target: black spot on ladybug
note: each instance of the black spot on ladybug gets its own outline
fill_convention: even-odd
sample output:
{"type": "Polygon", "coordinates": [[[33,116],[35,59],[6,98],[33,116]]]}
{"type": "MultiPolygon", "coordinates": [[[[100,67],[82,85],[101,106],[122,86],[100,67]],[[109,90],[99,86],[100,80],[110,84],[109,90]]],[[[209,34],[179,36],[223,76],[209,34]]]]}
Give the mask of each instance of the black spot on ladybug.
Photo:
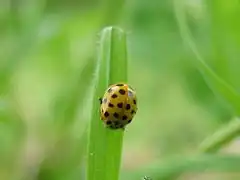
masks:
{"type": "Polygon", "coordinates": [[[129,104],[126,105],[126,110],[129,110],[131,107],[131,105],[129,104]]]}
{"type": "Polygon", "coordinates": [[[116,119],[117,118],[119,117],[119,114],[115,112],[113,115],[116,119]]]}
{"type": "Polygon", "coordinates": [[[123,115],[122,120],[127,120],[127,116],[125,115],[123,115]]]}
{"type": "Polygon", "coordinates": [[[112,88],[109,88],[107,92],[110,93],[112,92],[112,88]]]}
{"type": "Polygon", "coordinates": [[[130,120],[132,119],[128,120],[128,123],[131,123],[132,120],[130,120]]]}
{"type": "Polygon", "coordinates": [[[115,98],[119,97],[115,94],[114,94],[110,97],[115,98]]]}
{"type": "Polygon", "coordinates": [[[116,84],[116,86],[124,86],[124,84],[116,84]]]}
{"type": "Polygon", "coordinates": [[[136,100],[134,98],[133,103],[136,104],[136,100]]]}
{"type": "Polygon", "coordinates": [[[112,124],[112,122],[110,121],[106,121],[107,126],[108,125],[112,124]]]}
{"type": "Polygon", "coordinates": [[[113,107],[115,106],[111,103],[109,103],[108,105],[109,107],[113,107]]]}
{"type": "Polygon", "coordinates": [[[104,114],[105,117],[108,117],[109,115],[110,114],[106,111],[104,114]]]}
{"type": "Polygon", "coordinates": [[[105,97],[102,102],[105,104],[107,101],[107,99],[105,97]]]}
{"type": "Polygon", "coordinates": [[[123,103],[119,103],[117,104],[118,108],[122,108],[123,107],[123,103]]]}
{"type": "Polygon", "coordinates": [[[133,110],[132,109],[131,114],[135,114],[135,111],[133,110]]]}
{"type": "Polygon", "coordinates": [[[119,92],[122,96],[123,95],[127,92],[123,89],[120,89],[119,92]]]}

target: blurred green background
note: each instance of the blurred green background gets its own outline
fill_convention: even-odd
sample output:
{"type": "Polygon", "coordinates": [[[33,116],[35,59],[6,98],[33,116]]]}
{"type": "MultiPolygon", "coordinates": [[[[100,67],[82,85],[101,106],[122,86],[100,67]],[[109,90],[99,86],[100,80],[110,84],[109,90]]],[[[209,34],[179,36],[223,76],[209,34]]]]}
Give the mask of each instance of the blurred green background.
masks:
{"type": "MultiPolygon", "coordinates": [[[[102,28],[109,25],[116,25],[128,31],[129,82],[137,91],[139,106],[138,113],[125,132],[121,170],[121,180],[136,180],[147,174],[143,174],[137,178],[133,175],[139,173],[140,169],[176,155],[183,156],[196,153],[199,143],[221,126],[233,118],[233,112],[219,97],[215,96],[204,80],[194,63],[196,57],[184,43],[180,34],[172,0],[131,0],[127,1],[95,0],[66,1],[46,0],[5,0],[0,2],[0,133],[0,180],[61,180],[66,179],[71,180],[84,179],[86,163],[87,130],[90,116],[93,87],[93,79],[95,75],[96,50],[99,34],[102,28]]],[[[198,49],[205,60],[218,75],[238,90],[240,89],[239,72],[240,25],[238,18],[240,14],[239,2],[222,0],[217,1],[185,0],[183,3],[188,16],[188,24],[198,49]]],[[[213,180],[240,179],[240,174],[204,174],[198,175],[184,175],[179,179],[209,179],[213,180]]],[[[240,147],[236,141],[222,151],[229,153],[237,153],[240,147]]]]}

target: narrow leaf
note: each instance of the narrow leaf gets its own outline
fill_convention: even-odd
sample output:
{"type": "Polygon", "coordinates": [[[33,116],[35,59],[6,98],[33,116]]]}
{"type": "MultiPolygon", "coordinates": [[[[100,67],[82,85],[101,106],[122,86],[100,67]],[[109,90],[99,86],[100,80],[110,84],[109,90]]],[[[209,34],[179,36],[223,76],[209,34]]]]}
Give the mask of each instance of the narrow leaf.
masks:
{"type": "Polygon", "coordinates": [[[93,102],[92,117],[90,124],[90,128],[88,152],[88,159],[87,180],[116,180],[118,179],[121,160],[122,145],[123,135],[123,130],[111,130],[106,128],[103,123],[100,119],[100,115],[99,110],[100,106],[98,98],[102,96],[107,87],[111,84],[119,82],[127,82],[127,63],[126,40],[126,35],[124,31],[118,28],[114,27],[106,27],[101,33],[100,39],[100,43],[98,55],[98,64],[96,74],[96,86],[94,98],[93,102]]]}
{"type": "Polygon", "coordinates": [[[186,15],[184,7],[184,2],[180,0],[181,1],[177,0],[174,1],[176,17],[179,25],[181,35],[186,44],[190,47],[191,50],[194,54],[196,58],[193,59],[197,66],[200,71],[208,84],[212,89],[215,94],[225,100],[225,102],[233,108],[235,113],[240,116],[240,93],[238,92],[230,85],[218,76],[205,62],[203,58],[199,52],[195,43],[194,42],[189,29],[187,25],[186,19],[186,15]]]}

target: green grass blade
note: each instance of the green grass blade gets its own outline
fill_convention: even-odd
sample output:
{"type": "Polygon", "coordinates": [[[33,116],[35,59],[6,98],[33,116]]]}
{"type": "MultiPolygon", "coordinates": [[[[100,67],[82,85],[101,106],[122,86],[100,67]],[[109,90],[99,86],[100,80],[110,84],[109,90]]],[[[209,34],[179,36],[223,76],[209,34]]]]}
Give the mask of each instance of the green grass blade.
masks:
{"type": "Polygon", "coordinates": [[[211,172],[236,172],[236,173],[240,171],[240,157],[235,155],[195,155],[197,156],[187,157],[174,157],[165,161],[166,162],[157,162],[148,167],[143,169],[139,169],[137,173],[131,175],[127,175],[127,177],[131,177],[129,179],[137,180],[146,175],[150,177],[154,180],[169,180],[178,179],[175,177],[179,177],[180,174],[187,173],[211,172]]]}
{"type": "Polygon", "coordinates": [[[66,131],[66,127],[68,127],[73,124],[77,114],[79,105],[82,105],[84,102],[84,97],[89,94],[88,93],[89,87],[89,83],[92,79],[93,75],[92,76],[95,67],[95,63],[92,57],[88,58],[88,62],[84,65],[83,69],[76,73],[73,73],[75,78],[68,81],[70,82],[65,82],[66,85],[61,92],[60,91],[59,97],[55,102],[54,111],[53,109],[55,121],[60,125],[60,130],[62,130],[66,131]]]}
{"type": "MultiPolygon", "coordinates": [[[[224,99],[234,110],[238,116],[240,113],[240,93],[217,75],[205,62],[203,58],[199,52],[192,38],[187,25],[186,19],[186,15],[184,9],[184,5],[182,1],[175,0],[175,10],[181,33],[183,38],[189,46],[196,57],[195,61],[198,67],[209,86],[214,91],[216,95],[220,95],[222,99],[224,99]]],[[[240,123],[238,118],[236,121],[231,122],[227,125],[225,125],[223,129],[218,130],[214,135],[206,139],[200,146],[200,152],[208,153],[216,151],[236,137],[240,134],[240,123]]]]}
{"type": "Polygon", "coordinates": [[[236,119],[230,122],[221,129],[220,129],[210,137],[203,141],[203,142],[200,146],[200,152],[208,153],[212,153],[221,148],[221,147],[229,142],[240,134],[240,121],[237,117],[236,119]]]}
{"type": "Polygon", "coordinates": [[[227,156],[217,155],[198,155],[200,156],[193,157],[189,157],[181,159],[175,159],[171,160],[165,164],[164,164],[160,167],[155,179],[168,180],[172,180],[176,175],[188,172],[202,172],[207,170],[209,172],[239,172],[240,168],[239,166],[240,164],[240,158],[237,156],[231,155],[227,156]]]}
{"type": "Polygon", "coordinates": [[[203,75],[203,76],[208,84],[216,94],[216,95],[220,95],[221,98],[225,100],[225,102],[233,108],[236,114],[240,115],[240,94],[230,85],[218,76],[205,62],[203,58],[199,52],[191,36],[191,34],[187,25],[186,18],[186,16],[184,8],[184,3],[183,1],[175,0],[175,11],[180,30],[180,32],[184,40],[191,49],[195,56],[196,57],[194,62],[198,65],[197,66],[203,75]]]}
{"type": "Polygon", "coordinates": [[[53,110],[52,110],[54,121],[54,128],[52,128],[56,137],[55,141],[50,143],[54,146],[48,150],[46,154],[39,167],[39,170],[37,176],[37,180],[50,179],[58,180],[69,179],[78,179],[82,176],[82,172],[79,172],[79,166],[80,162],[84,159],[86,144],[87,137],[87,133],[84,121],[84,118],[80,119],[82,128],[78,128],[78,132],[76,136],[74,125],[76,127],[76,119],[78,111],[79,106],[83,106],[85,96],[89,95],[88,91],[89,87],[89,81],[91,81],[95,65],[93,59],[94,58],[89,58],[85,65],[83,65],[83,68],[72,75],[73,79],[68,79],[68,81],[64,82],[65,86],[59,93],[55,98],[53,110]]]}
{"type": "Polygon", "coordinates": [[[93,102],[92,117],[90,125],[90,129],[88,149],[88,159],[87,180],[116,180],[118,179],[121,160],[121,156],[123,135],[123,130],[112,130],[105,128],[101,120],[100,121],[99,110],[100,106],[98,98],[102,96],[107,87],[111,84],[119,82],[127,82],[127,61],[126,40],[126,36],[125,32],[118,28],[114,27],[106,27],[102,32],[100,38],[100,45],[98,55],[98,63],[96,84],[94,98],[93,102]]]}

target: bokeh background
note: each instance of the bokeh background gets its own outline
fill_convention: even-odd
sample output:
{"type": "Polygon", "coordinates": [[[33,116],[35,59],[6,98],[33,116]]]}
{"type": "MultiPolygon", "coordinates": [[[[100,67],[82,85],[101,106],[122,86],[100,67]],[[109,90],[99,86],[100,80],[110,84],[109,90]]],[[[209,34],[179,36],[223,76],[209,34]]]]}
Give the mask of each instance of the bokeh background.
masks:
{"type": "MultiPolygon", "coordinates": [[[[84,179],[84,174],[86,159],[87,131],[90,118],[93,83],[96,61],[96,48],[98,44],[99,33],[104,26],[117,25],[128,32],[129,82],[137,91],[139,104],[139,110],[132,124],[128,126],[124,138],[121,174],[121,180],[134,179],[133,176],[138,170],[175,155],[183,156],[197,153],[199,143],[221,126],[233,118],[233,111],[218,97],[211,91],[195,64],[196,58],[189,47],[184,42],[179,30],[173,0],[131,0],[127,1],[115,0],[71,0],[67,1],[45,0],[1,0],[0,5],[0,175],[0,180],[69,180],[84,179]]],[[[222,78],[239,90],[240,85],[239,80],[240,70],[239,49],[240,43],[239,2],[222,0],[217,1],[191,0],[182,1],[188,16],[188,24],[196,44],[201,54],[212,69],[222,78]]],[[[184,174],[179,179],[209,179],[213,180],[240,179],[240,174],[184,174]]],[[[237,153],[239,149],[238,142],[233,142],[224,149],[224,153],[237,153]]]]}

